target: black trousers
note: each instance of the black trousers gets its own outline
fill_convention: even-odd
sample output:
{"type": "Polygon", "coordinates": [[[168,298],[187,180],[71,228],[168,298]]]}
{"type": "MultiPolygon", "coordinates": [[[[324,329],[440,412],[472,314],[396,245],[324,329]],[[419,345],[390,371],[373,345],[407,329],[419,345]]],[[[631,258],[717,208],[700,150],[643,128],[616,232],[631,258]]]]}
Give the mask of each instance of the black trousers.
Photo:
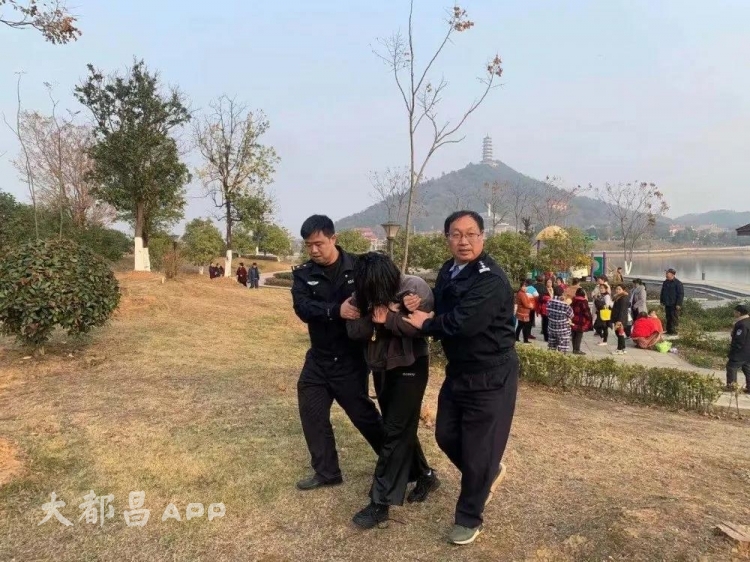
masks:
{"type": "Polygon", "coordinates": [[[595,322],[594,327],[596,334],[601,337],[603,342],[607,344],[608,340],[610,321],[605,322],[598,318],[595,322]]]}
{"type": "Polygon", "coordinates": [[[251,279],[250,282],[250,288],[259,288],[259,280],[257,279],[251,279]]]}
{"type": "Polygon", "coordinates": [[[583,332],[579,331],[572,331],[572,343],[574,352],[581,352],[581,347],[583,336],[583,332]]]}
{"type": "Polygon", "coordinates": [[[542,315],[542,324],[541,328],[542,334],[544,338],[544,341],[547,342],[549,338],[548,330],[549,320],[548,316],[544,315],[542,315]]]}
{"type": "Polygon", "coordinates": [[[737,382],[737,371],[741,369],[745,377],[745,386],[750,392],[750,361],[733,360],[731,358],[726,365],[726,374],[727,386],[731,385],[737,382]]]}
{"type": "Polygon", "coordinates": [[[422,401],[429,376],[429,360],[426,356],[417,359],[413,365],[382,372],[373,372],[374,384],[383,418],[384,430],[384,440],[375,469],[370,494],[372,501],[379,504],[394,505],[402,505],[408,483],[429,472],[430,468],[426,460],[417,435],[422,401]]]}
{"type": "Polygon", "coordinates": [[[461,479],[461,489],[455,513],[455,524],[473,528],[482,523],[482,515],[492,482],[497,475],[509,435],[514,413],[519,373],[519,358],[513,349],[501,357],[502,364],[488,372],[462,373],[446,377],[439,394],[436,427],[436,439],[439,446],[462,474],[461,479]]]}
{"type": "Polygon", "coordinates": [[[532,324],[530,321],[524,321],[518,320],[516,331],[516,341],[519,341],[519,338],[522,332],[523,334],[525,343],[529,343],[529,338],[531,334],[532,324]]]}
{"type": "Polygon", "coordinates": [[[626,350],[626,338],[624,334],[622,335],[618,334],[617,337],[618,345],[617,349],[620,350],[626,350]]]}
{"type": "Polygon", "coordinates": [[[671,334],[673,335],[677,333],[677,331],[679,320],[679,313],[676,306],[665,306],[666,320],[666,328],[667,334],[671,334]]]}
{"type": "Polygon", "coordinates": [[[299,410],[303,431],[311,457],[311,465],[317,475],[327,481],[341,477],[333,430],[330,420],[330,411],[334,399],[340,405],[355,426],[378,455],[382,450],[384,434],[382,419],[368,393],[368,377],[369,371],[363,357],[321,357],[309,350],[297,385],[299,410]]]}
{"type": "Polygon", "coordinates": [[[535,310],[532,309],[530,312],[530,323],[532,328],[535,327],[536,323],[535,321],[536,319],[536,314],[535,310]]]}

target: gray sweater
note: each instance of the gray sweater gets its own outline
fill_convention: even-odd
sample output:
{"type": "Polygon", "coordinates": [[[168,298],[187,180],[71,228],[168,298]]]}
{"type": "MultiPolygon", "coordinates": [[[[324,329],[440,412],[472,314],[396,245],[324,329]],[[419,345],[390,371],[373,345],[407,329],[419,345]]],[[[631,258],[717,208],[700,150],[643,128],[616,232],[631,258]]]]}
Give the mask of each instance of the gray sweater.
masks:
{"type": "MultiPolygon", "coordinates": [[[[350,338],[356,340],[367,341],[367,363],[373,371],[382,371],[412,365],[417,358],[427,356],[429,351],[426,339],[421,336],[421,332],[405,321],[404,318],[409,312],[402,310],[397,313],[389,310],[384,325],[375,325],[370,316],[347,322],[347,331],[350,338]],[[377,337],[372,341],[373,333],[377,337]]],[[[428,284],[420,277],[403,274],[399,288],[399,293],[410,290],[421,298],[421,304],[419,310],[430,313],[434,308],[434,299],[432,291],[428,284]]]]}
{"type": "Polygon", "coordinates": [[[641,285],[636,285],[631,292],[630,300],[631,302],[631,308],[637,309],[640,312],[648,312],[647,301],[647,294],[645,286],[641,285]]]}

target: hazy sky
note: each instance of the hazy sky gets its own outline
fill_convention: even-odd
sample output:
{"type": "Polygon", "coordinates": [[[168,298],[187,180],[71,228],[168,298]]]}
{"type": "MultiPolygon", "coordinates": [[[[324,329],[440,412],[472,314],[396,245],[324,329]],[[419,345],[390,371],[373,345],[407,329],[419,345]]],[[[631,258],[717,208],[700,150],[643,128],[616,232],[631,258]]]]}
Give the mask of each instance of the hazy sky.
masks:
{"type": "MultiPolygon", "coordinates": [[[[427,175],[453,170],[480,159],[482,136],[492,135],[497,158],[530,177],[559,176],[571,184],[648,180],[661,185],[672,208],[670,216],[719,208],[750,209],[747,186],[750,175],[750,62],[750,0],[630,0],[537,0],[533,2],[468,0],[463,5],[476,25],[447,48],[433,75],[449,80],[441,115],[455,118],[479,90],[476,80],[489,57],[499,52],[504,62],[503,84],[467,124],[464,143],[443,148],[433,159],[427,175]]],[[[24,70],[23,99],[25,108],[50,111],[43,82],[52,82],[65,107],[80,109],[70,91],[85,75],[88,62],[108,72],[126,67],[136,55],[189,95],[193,109],[204,108],[211,99],[225,92],[265,111],[272,125],[266,139],[282,158],[272,187],[279,205],[278,220],[297,234],[300,222],[312,212],[324,212],[337,219],[372,204],[367,172],[408,163],[408,141],[404,110],[386,67],[370,51],[376,40],[406,26],[408,0],[247,1],[133,0],[126,2],[74,0],[83,35],[77,43],[53,47],[36,32],[0,28],[0,111],[12,118],[15,113],[15,72],[24,70]]],[[[442,1],[415,0],[417,55],[424,59],[437,42],[445,13],[442,1]]],[[[28,198],[9,161],[19,151],[12,135],[3,124],[0,137],[0,189],[28,198]]],[[[190,186],[187,218],[208,215],[214,211],[197,183],[190,186]]]]}

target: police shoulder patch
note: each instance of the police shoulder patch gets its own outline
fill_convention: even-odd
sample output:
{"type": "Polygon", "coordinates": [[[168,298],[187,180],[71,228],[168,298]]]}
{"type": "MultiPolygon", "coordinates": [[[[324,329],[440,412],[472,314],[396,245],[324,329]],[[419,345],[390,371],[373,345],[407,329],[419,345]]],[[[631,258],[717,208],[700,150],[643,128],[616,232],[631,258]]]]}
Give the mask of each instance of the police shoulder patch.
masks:
{"type": "Polygon", "coordinates": [[[491,268],[484,263],[481,259],[478,263],[478,272],[481,273],[485,273],[491,271],[491,268]]]}

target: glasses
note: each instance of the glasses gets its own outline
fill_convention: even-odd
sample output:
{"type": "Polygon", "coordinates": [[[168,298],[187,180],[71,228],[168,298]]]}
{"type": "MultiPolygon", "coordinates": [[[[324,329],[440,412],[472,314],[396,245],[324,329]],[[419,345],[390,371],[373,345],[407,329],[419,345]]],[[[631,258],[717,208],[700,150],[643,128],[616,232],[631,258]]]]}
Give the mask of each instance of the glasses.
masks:
{"type": "Polygon", "coordinates": [[[458,232],[451,232],[448,237],[451,241],[455,242],[459,242],[465,238],[468,242],[473,243],[477,241],[483,235],[480,233],[469,233],[465,234],[458,232]]]}

